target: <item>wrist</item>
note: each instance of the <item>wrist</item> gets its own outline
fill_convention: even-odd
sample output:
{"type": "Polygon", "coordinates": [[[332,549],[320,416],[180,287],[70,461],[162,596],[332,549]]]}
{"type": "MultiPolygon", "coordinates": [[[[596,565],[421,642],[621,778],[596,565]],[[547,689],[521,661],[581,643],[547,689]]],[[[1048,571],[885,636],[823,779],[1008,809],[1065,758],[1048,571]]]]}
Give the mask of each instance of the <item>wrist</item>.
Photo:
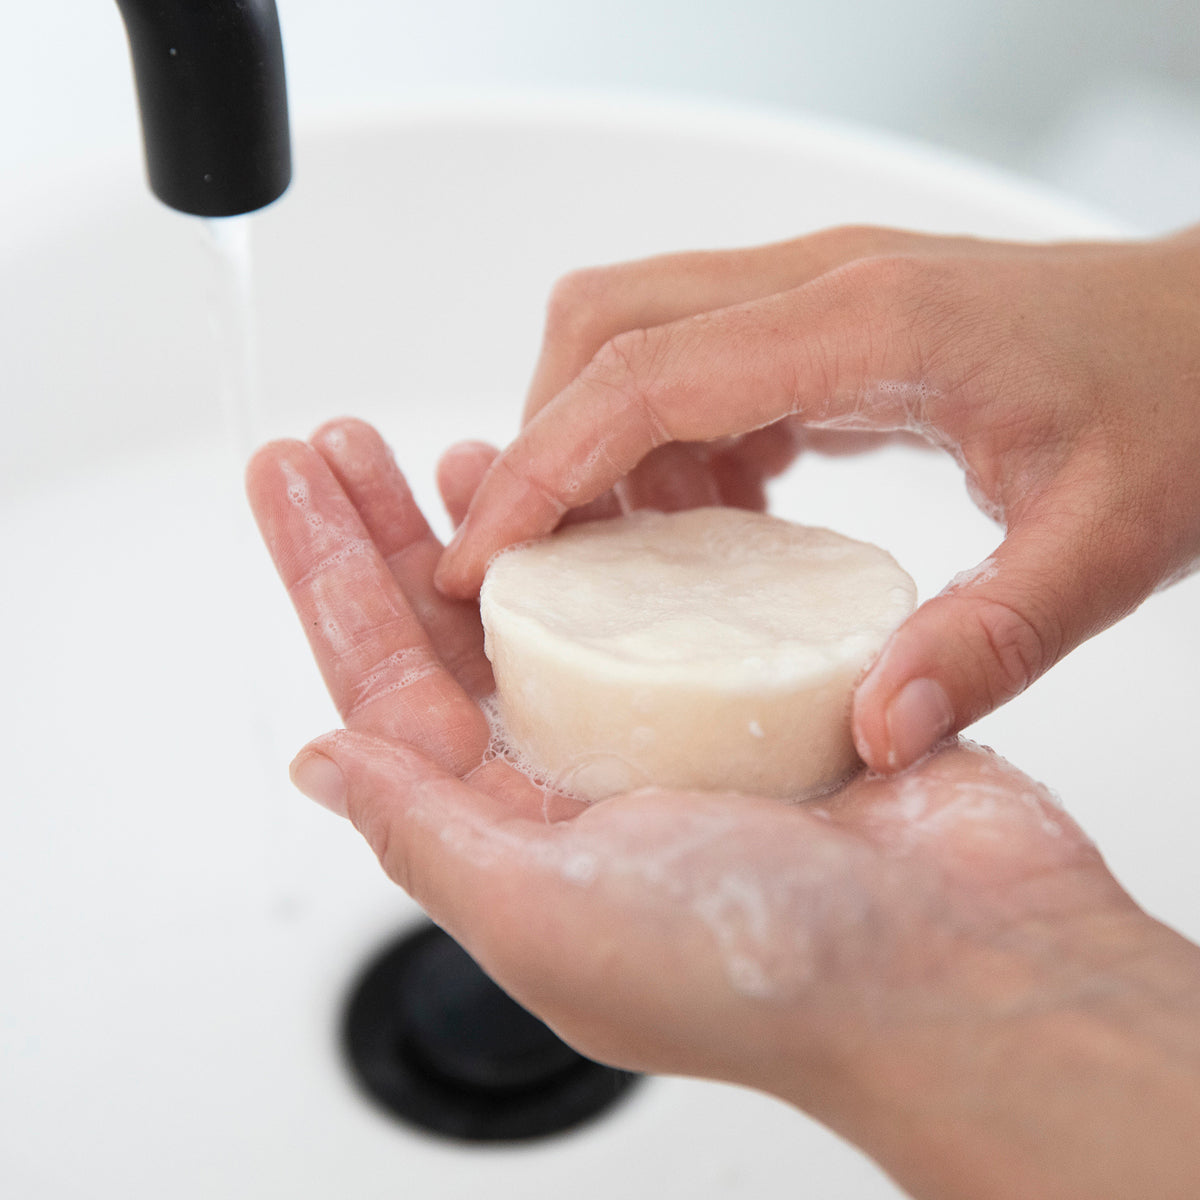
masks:
{"type": "MultiPolygon", "coordinates": [[[[956,1012],[953,1006],[918,1026],[865,1040],[851,1074],[855,1081],[829,1123],[865,1150],[919,1200],[1136,1200],[1194,1197],[1197,1175],[1196,1129],[1200,1127],[1200,949],[1138,911],[1105,921],[1091,941],[1073,942],[1071,960],[1055,979],[1022,992],[1011,986],[982,1006],[976,997],[956,1012]]],[[[1010,979],[1025,972],[1017,963],[1010,979]]]]}

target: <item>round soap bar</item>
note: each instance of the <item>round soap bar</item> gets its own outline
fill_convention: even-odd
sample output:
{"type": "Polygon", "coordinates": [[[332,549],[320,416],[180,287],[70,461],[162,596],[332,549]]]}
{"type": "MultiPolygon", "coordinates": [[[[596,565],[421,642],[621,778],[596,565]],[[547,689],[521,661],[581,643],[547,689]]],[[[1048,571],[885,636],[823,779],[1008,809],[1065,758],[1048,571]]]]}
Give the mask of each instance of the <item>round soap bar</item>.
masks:
{"type": "Polygon", "coordinates": [[[916,585],[885,551],[834,533],[739,509],[705,508],[670,514],[647,511],[575,526],[499,554],[489,567],[480,596],[487,652],[495,673],[499,714],[507,741],[532,771],[561,789],[590,801],[645,785],[802,798],[837,784],[859,765],[850,730],[851,697],[857,679],[915,605],[916,585]]]}

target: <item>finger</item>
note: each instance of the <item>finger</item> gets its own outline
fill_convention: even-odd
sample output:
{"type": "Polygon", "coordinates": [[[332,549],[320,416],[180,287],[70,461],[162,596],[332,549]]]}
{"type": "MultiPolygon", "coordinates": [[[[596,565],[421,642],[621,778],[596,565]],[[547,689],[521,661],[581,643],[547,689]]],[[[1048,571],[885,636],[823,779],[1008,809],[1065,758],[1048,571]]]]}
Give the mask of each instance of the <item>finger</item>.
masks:
{"type": "Polygon", "coordinates": [[[811,977],[811,948],[806,938],[799,971],[791,970],[787,934],[836,878],[836,857],[826,852],[829,826],[774,801],[694,793],[638,792],[594,806],[582,818],[552,824],[511,815],[502,800],[442,771],[431,760],[396,742],[341,731],[316,740],[293,763],[293,779],[301,790],[352,820],[391,877],[464,947],[499,984],[585,1054],[638,1069],[679,1069],[740,1081],[750,1076],[742,1051],[724,1052],[720,1034],[746,1002],[746,962],[760,957],[773,986],[806,987],[811,977]],[[729,869],[768,845],[767,878],[789,870],[795,886],[778,889],[787,900],[777,905],[751,883],[752,902],[744,901],[741,878],[729,869]],[[794,870],[809,844],[813,869],[794,870]],[[690,987],[691,1001],[680,1010],[680,979],[690,987]]]}
{"type": "Polygon", "coordinates": [[[541,350],[527,397],[522,423],[526,424],[578,375],[602,346],[620,333],[662,325],[690,316],[765,296],[798,285],[797,242],[742,250],[665,255],[634,262],[572,272],[557,283],[549,301],[541,350]]]}
{"type": "Polygon", "coordinates": [[[651,451],[615,489],[625,511],[646,508],[668,513],[708,506],[733,506],[760,511],[766,508],[765,481],[784,469],[795,456],[797,441],[787,423],[781,421],[734,440],[728,447],[715,447],[702,443],[670,442],[651,451]]]}
{"type": "MultiPolygon", "coordinates": [[[[448,513],[456,527],[464,518],[470,502],[488,468],[500,451],[484,443],[468,442],[451,447],[444,455],[438,466],[438,486],[448,513]]],[[[589,504],[568,513],[563,523],[570,524],[621,516],[622,508],[614,493],[608,493],[589,504]]]]}
{"type": "MultiPolygon", "coordinates": [[[[954,240],[877,227],[840,227],[781,243],[736,250],[671,254],[634,262],[572,272],[557,283],[548,306],[542,348],[522,416],[525,425],[574,379],[606,342],[624,332],[649,328],[789,290],[855,258],[884,253],[926,253],[949,246],[954,240]]],[[[624,509],[645,507],[673,511],[714,503],[713,494],[730,494],[727,503],[750,508],[763,507],[762,486],[740,463],[713,460],[696,452],[665,455],[651,454],[634,467],[620,497],[624,509]]],[[[615,514],[615,506],[605,499],[606,512],[590,512],[582,519],[615,514]]]]}
{"type": "Polygon", "coordinates": [[[745,434],[735,441],[722,456],[744,459],[755,467],[764,479],[769,479],[781,474],[789,467],[806,444],[806,433],[795,420],[782,420],[745,434]]]}
{"type": "Polygon", "coordinates": [[[377,431],[365,422],[344,417],[321,426],[311,439],[355,509],[422,627],[438,659],[471,697],[480,698],[495,690],[491,670],[483,651],[483,635],[476,604],[447,600],[433,587],[433,573],[443,548],[419,508],[391,452],[377,431]]]}
{"type": "MultiPolygon", "coordinates": [[[[811,807],[826,811],[837,827],[860,834],[889,856],[919,854],[928,858],[930,870],[963,880],[973,887],[990,887],[1038,877],[1071,864],[1100,868],[1093,880],[1110,896],[1115,886],[1087,834],[1071,819],[1050,791],[983,746],[955,738],[896,778],[864,773],[832,797],[811,807]]],[[[1056,879],[1049,894],[1061,893],[1056,879]]]]}
{"type": "Polygon", "coordinates": [[[548,990],[573,992],[569,969],[588,954],[594,928],[603,918],[596,896],[581,885],[596,864],[582,859],[570,836],[571,821],[551,825],[539,816],[514,815],[506,799],[445,772],[434,761],[402,743],[347,731],[322,736],[300,752],[292,766],[292,779],[303,793],[350,819],[376,854],[386,873],[476,958],[488,973],[534,1011],[544,1010],[548,990]]]}
{"type": "Polygon", "coordinates": [[[467,917],[488,910],[495,865],[507,856],[511,870],[520,871],[523,844],[537,844],[547,826],[514,816],[505,801],[450,774],[430,758],[402,742],[350,731],[338,731],[314,740],[295,758],[290,773],[301,792],[350,820],[368,842],[387,874],[439,921],[457,933],[467,932],[467,917]]]}
{"type": "Polygon", "coordinates": [[[596,520],[617,518],[628,511],[628,506],[623,504],[615,491],[610,491],[590,502],[567,512],[560,523],[560,527],[596,520]]]}
{"type": "Polygon", "coordinates": [[[853,704],[854,739],[860,754],[873,770],[889,773],[907,768],[948,733],[959,731],[1024,690],[1068,652],[1130,608],[1128,549],[1115,533],[1122,521],[1092,489],[1071,495],[1062,484],[1019,522],[988,560],[956,578],[941,594],[922,605],[894,634],[856,692],[853,704]]]}
{"type": "Polygon", "coordinates": [[[719,503],[724,506],[758,512],[766,511],[768,499],[764,478],[753,462],[743,456],[723,455],[712,458],[709,468],[714,486],[720,498],[719,503]]]}
{"type": "Polygon", "coordinates": [[[616,493],[624,510],[653,509],[663,512],[674,512],[720,504],[722,500],[721,492],[712,469],[712,456],[705,446],[673,442],[658,447],[647,455],[639,465],[639,469],[617,484],[616,493]]]}
{"type": "Polygon", "coordinates": [[[488,468],[500,451],[486,443],[470,441],[453,445],[443,455],[438,464],[436,477],[440,495],[452,522],[457,527],[464,517],[471,499],[488,468]]]}
{"type": "Polygon", "coordinates": [[[492,465],[438,569],[437,586],[446,594],[464,598],[477,592],[487,560],[503,546],[550,532],[569,508],[586,503],[609,489],[656,447],[671,441],[704,441],[747,432],[792,415],[811,423],[890,429],[937,423],[935,408],[953,381],[931,382],[943,366],[933,360],[944,320],[959,320],[958,306],[944,271],[931,270],[922,259],[865,259],[790,292],[611,340],[582,373],[526,427],[492,465]],[[879,386],[879,380],[912,380],[904,386],[879,386]]]}
{"type": "Polygon", "coordinates": [[[262,533],[304,628],[333,700],[348,727],[409,739],[451,770],[466,770],[478,762],[488,741],[487,723],[476,705],[442,666],[424,630],[354,508],[323,459],[312,447],[298,441],[270,443],[255,455],[247,470],[247,491],[262,533]]]}
{"type": "Polygon", "coordinates": [[[811,451],[827,456],[836,456],[865,453],[884,445],[903,441],[924,449],[931,449],[931,443],[913,434],[901,433],[872,433],[805,428],[794,420],[782,420],[733,440],[728,448],[712,452],[708,468],[724,505],[759,511],[765,510],[768,503],[767,482],[787,469],[801,453],[811,451]]]}
{"type": "Polygon", "coordinates": [[[577,376],[601,347],[620,333],[667,324],[690,316],[736,305],[794,288],[854,259],[880,254],[927,253],[950,248],[965,241],[868,225],[835,227],[783,242],[730,250],[675,253],[571,272],[557,283],[549,301],[541,351],[526,402],[523,423],[527,423],[577,376]]]}
{"type": "Polygon", "coordinates": [[[723,505],[763,512],[767,506],[766,482],[784,471],[795,459],[802,443],[797,425],[788,419],[771,424],[737,439],[728,447],[713,452],[710,463],[710,471],[723,505]]]}

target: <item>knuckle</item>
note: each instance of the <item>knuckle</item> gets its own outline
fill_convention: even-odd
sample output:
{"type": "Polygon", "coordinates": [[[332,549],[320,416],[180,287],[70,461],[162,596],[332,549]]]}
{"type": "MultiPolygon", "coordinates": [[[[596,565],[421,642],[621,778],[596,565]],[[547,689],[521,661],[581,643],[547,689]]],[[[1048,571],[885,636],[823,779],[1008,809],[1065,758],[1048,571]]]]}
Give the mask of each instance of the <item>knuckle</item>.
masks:
{"type": "Polygon", "coordinates": [[[613,315],[613,269],[604,267],[578,269],[563,276],[553,286],[546,306],[545,337],[546,342],[564,342],[576,344],[602,342],[613,315]]]}
{"type": "Polygon", "coordinates": [[[847,261],[814,281],[813,287],[819,290],[822,307],[838,327],[854,329],[871,344],[891,341],[891,331],[907,324],[908,295],[912,287],[912,276],[919,268],[900,256],[868,256],[847,261]]]}
{"type": "Polygon", "coordinates": [[[584,373],[593,383],[635,396],[643,396],[652,377],[656,355],[653,344],[658,340],[649,330],[635,329],[620,333],[606,340],[593,356],[584,373]]]}
{"type": "Polygon", "coordinates": [[[621,332],[605,341],[594,357],[593,364],[597,373],[618,383],[626,383],[642,379],[654,358],[654,344],[657,340],[649,330],[640,328],[621,332]]]}
{"type": "Polygon", "coordinates": [[[402,843],[398,845],[394,840],[389,807],[375,788],[363,794],[350,793],[349,816],[352,824],[365,841],[391,880],[408,893],[410,883],[410,871],[407,857],[402,851],[402,843]]]}
{"type": "Polygon", "coordinates": [[[664,330],[633,329],[623,332],[607,340],[593,358],[584,373],[591,383],[607,391],[616,392],[640,410],[649,428],[652,446],[657,446],[673,439],[663,418],[659,384],[664,377],[666,362],[670,355],[669,336],[664,330]]]}
{"type": "Polygon", "coordinates": [[[936,282],[945,272],[939,269],[935,261],[929,258],[897,253],[878,253],[859,258],[847,264],[843,269],[843,274],[848,285],[875,303],[882,302],[889,305],[900,304],[905,305],[915,297],[924,297],[936,286],[936,282]]]}
{"type": "Polygon", "coordinates": [[[969,298],[961,283],[963,273],[957,262],[939,255],[904,253],[878,254],[861,260],[863,282],[869,290],[897,309],[906,319],[914,320],[926,315],[952,312],[969,298]]]}
{"type": "Polygon", "coordinates": [[[975,343],[981,320],[979,298],[964,286],[962,274],[954,262],[938,256],[883,252],[850,262],[839,271],[840,299],[867,329],[873,330],[876,344],[884,348],[900,346],[919,372],[930,371],[961,355],[964,346],[975,343]]]}
{"type": "Polygon", "coordinates": [[[827,227],[808,235],[803,241],[823,256],[848,261],[876,254],[895,244],[897,239],[896,231],[885,227],[860,223],[847,223],[827,227]]]}
{"type": "Polygon", "coordinates": [[[1023,691],[1058,659],[1060,640],[1054,633],[1052,622],[1031,618],[1010,604],[992,599],[977,601],[974,606],[979,631],[988,649],[990,669],[986,670],[988,689],[994,706],[1002,703],[1023,691]]]}

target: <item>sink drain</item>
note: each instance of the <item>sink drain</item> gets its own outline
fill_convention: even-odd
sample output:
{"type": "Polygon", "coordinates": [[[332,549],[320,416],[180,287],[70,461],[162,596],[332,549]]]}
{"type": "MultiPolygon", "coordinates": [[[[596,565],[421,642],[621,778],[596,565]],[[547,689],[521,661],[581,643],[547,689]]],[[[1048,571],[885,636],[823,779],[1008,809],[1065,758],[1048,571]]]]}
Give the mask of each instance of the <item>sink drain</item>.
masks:
{"type": "Polygon", "coordinates": [[[458,944],[434,925],[423,925],[399,938],[371,962],[353,989],[343,1016],[342,1041],[355,1076],[376,1103],[409,1123],[444,1136],[473,1141],[524,1140],[564,1131],[599,1114],[618,1101],[640,1077],[599,1064],[577,1053],[490,980],[458,944]]]}

